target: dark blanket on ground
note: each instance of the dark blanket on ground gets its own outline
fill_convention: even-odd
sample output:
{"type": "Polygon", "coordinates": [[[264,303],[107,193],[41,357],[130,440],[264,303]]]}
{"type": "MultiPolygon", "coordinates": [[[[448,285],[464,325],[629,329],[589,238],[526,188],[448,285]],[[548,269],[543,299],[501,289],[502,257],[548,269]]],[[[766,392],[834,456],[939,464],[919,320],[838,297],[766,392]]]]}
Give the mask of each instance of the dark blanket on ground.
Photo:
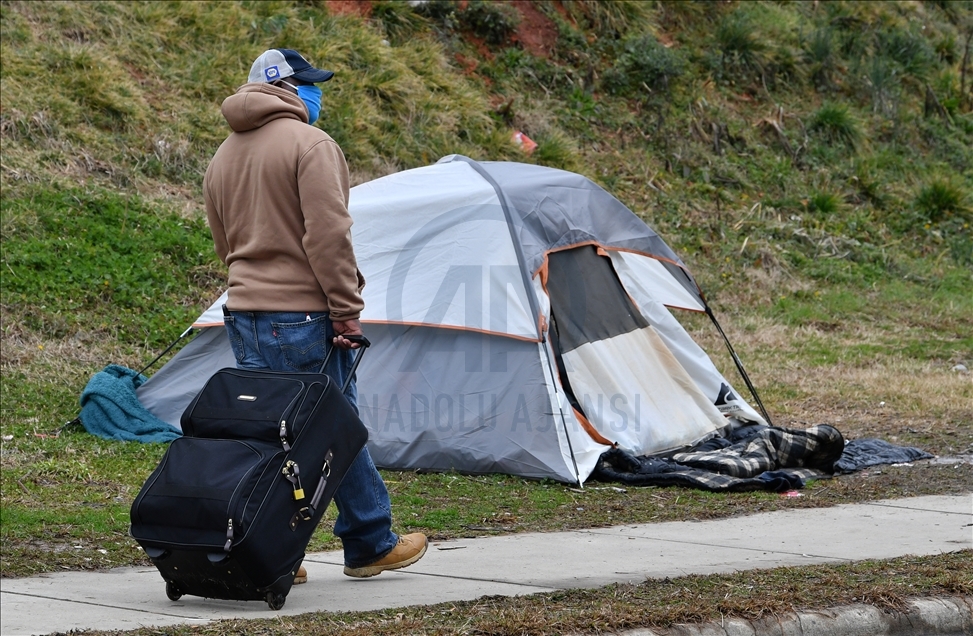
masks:
{"type": "Polygon", "coordinates": [[[851,473],[868,467],[877,465],[906,463],[917,460],[933,458],[935,456],[918,448],[897,446],[880,439],[861,439],[848,442],[841,457],[834,465],[834,472],[839,473],[851,473]]]}
{"type": "Polygon", "coordinates": [[[591,477],[601,481],[621,482],[632,485],[681,486],[714,491],[743,491],[764,490],[780,492],[802,488],[809,479],[829,478],[836,472],[852,472],[870,465],[905,462],[932,456],[918,449],[899,447],[877,440],[857,440],[846,444],[840,432],[832,426],[822,425],[801,429],[752,425],[738,428],[726,437],[713,438],[685,451],[662,457],[637,457],[618,448],[607,451],[600,458],[591,477]]]}

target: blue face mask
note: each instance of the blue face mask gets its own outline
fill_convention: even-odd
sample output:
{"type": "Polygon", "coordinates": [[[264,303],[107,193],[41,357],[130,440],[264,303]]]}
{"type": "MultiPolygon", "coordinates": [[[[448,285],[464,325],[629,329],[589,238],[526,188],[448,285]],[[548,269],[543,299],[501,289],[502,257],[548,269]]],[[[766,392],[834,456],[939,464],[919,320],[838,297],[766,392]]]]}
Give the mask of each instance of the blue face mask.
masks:
{"type": "Polygon", "coordinates": [[[314,85],[300,85],[296,87],[298,95],[306,105],[309,116],[308,124],[314,124],[317,120],[319,116],[321,108],[321,104],[322,92],[320,88],[314,85]]]}

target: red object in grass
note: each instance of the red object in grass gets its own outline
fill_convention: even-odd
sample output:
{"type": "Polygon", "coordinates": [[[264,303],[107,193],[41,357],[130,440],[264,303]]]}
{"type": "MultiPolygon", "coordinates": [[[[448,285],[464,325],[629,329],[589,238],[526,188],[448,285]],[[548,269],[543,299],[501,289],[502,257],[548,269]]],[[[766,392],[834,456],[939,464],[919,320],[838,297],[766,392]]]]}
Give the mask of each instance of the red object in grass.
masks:
{"type": "Polygon", "coordinates": [[[535,142],[522,132],[517,131],[513,133],[512,138],[515,143],[522,148],[522,149],[526,154],[530,155],[537,146],[537,143],[535,142]]]}

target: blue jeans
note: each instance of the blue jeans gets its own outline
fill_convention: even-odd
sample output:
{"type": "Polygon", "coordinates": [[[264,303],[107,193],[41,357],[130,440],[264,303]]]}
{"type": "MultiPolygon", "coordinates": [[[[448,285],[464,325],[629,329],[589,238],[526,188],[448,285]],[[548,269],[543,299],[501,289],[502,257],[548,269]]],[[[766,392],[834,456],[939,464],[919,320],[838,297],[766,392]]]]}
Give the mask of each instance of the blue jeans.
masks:
{"type": "MultiPolygon", "coordinates": [[[[239,368],[297,372],[318,372],[332,346],[333,326],[327,313],[283,312],[228,312],[224,310],[225,327],[239,368]]],[[[384,481],[371,460],[368,450],[364,448],[353,463],[337,490],[334,498],[338,511],[333,533],[342,540],[345,565],[355,568],[367,565],[383,557],[395,547],[398,538],[391,530],[391,504],[384,481]]],[[[355,353],[337,348],[325,371],[340,387],[349,376],[355,353]]],[[[357,413],[357,389],[354,378],[344,393],[357,413]]]]}

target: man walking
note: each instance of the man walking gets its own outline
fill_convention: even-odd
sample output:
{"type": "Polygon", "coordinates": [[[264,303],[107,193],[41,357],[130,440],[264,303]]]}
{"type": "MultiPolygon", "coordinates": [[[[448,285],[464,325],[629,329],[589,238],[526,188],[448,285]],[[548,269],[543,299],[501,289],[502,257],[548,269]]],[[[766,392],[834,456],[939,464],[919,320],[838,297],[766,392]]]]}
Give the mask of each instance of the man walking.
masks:
{"type": "MultiPolygon", "coordinates": [[[[222,113],[233,131],[214,155],[204,177],[204,194],[208,220],[217,254],[229,269],[229,296],[224,311],[225,326],[239,367],[285,371],[318,371],[330,347],[338,347],[326,371],[341,386],[350,371],[356,344],[344,337],[362,334],[359,318],[364,305],[360,292],[365,282],[357,268],[350,232],[348,169],[342,151],[328,134],[312,125],[319,117],[322,92],[316,84],[330,80],[335,73],[315,68],[297,52],[289,49],[268,49],[252,65],[248,82],[222,103],[222,113]]],[[[367,577],[413,564],[425,554],[428,539],[421,532],[400,537],[391,531],[390,496],[366,449],[358,456],[334,495],[339,513],[333,531],[342,541],[346,576],[367,577]]],[[[345,394],[357,412],[357,390],[353,380],[345,394]]],[[[306,572],[301,566],[294,583],[306,582],[306,572]]]]}

